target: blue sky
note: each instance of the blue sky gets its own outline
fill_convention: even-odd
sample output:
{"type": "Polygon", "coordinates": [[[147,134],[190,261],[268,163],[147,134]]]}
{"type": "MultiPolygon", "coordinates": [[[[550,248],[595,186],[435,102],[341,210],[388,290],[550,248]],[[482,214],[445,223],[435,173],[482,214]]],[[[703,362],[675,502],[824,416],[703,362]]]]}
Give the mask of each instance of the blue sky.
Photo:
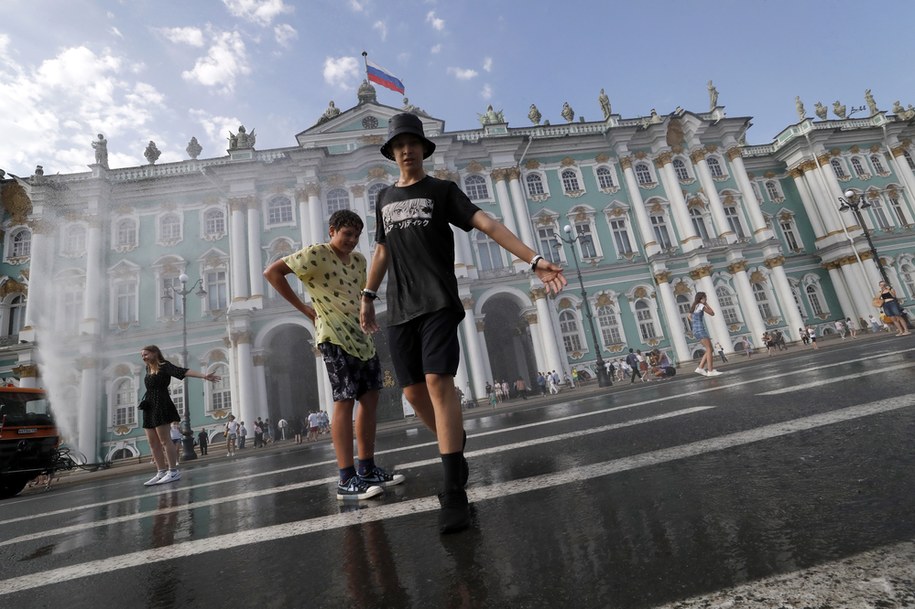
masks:
{"type": "MultiPolygon", "coordinates": [[[[295,134],[313,125],[332,99],[343,111],[356,103],[356,89],[364,77],[361,52],[399,76],[411,103],[444,120],[448,130],[473,129],[489,103],[514,127],[528,126],[528,107],[535,102],[545,119],[558,124],[563,101],[588,121],[601,118],[597,96],[604,87],[616,112],[625,118],[670,112],[678,106],[701,113],[708,109],[707,80],[713,80],[728,115],[753,117],[748,143],[765,143],[798,119],[793,98],[799,94],[810,117],[816,102],[864,106],[864,89],[871,88],[880,108],[889,110],[895,100],[915,105],[915,72],[912,68],[915,1],[889,0],[880,3],[794,0],[566,1],[309,0],[1,0],[0,29],[0,168],[18,175],[30,175],[38,163],[49,173],[83,171],[94,160],[90,143],[99,131],[107,135],[111,167],[140,165],[149,139],[162,151],[159,163],[185,159],[187,140],[196,135],[204,149],[201,158],[225,155],[227,133],[241,124],[256,131],[259,149],[293,146],[295,134]]],[[[397,107],[403,104],[401,95],[378,87],[378,102],[397,107]]]]}

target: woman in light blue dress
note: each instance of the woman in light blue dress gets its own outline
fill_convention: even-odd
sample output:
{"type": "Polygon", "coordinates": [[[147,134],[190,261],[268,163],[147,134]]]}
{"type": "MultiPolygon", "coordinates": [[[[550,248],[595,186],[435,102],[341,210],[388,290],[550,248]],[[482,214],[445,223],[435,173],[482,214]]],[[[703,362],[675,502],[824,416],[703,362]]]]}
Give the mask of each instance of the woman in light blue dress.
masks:
{"type": "Polygon", "coordinates": [[[712,342],[703,318],[706,314],[714,316],[716,314],[706,302],[707,296],[705,292],[698,292],[691,308],[691,327],[694,338],[699,339],[704,348],[704,352],[695,371],[698,374],[705,376],[718,376],[722,372],[714,370],[712,342]]]}

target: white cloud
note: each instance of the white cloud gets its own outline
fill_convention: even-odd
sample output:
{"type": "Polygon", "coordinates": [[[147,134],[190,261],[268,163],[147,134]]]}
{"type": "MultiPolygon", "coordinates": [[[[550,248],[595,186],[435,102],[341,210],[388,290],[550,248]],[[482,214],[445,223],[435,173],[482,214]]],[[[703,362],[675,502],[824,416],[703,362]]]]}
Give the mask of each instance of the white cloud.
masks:
{"type": "Polygon", "coordinates": [[[453,75],[459,80],[470,80],[476,77],[478,74],[475,70],[467,68],[451,67],[447,67],[447,73],[453,75]]]}
{"type": "Polygon", "coordinates": [[[278,44],[284,47],[289,47],[292,41],[298,38],[298,33],[295,28],[288,24],[280,24],[274,27],[274,35],[278,44]]]}
{"type": "MultiPolygon", "coordinates": [[[[224,143],[224,148],[214,151],[203,150],[203,156],[218,156],[222,154],[224,149],[228,147],[228,138],[230,132],[237,133],[239,125],[244,124],[236,117],[229,117],[212,115],[208,111],[200,109],[190,109],[189,115],[201,125],[208,140],[214,143],[218,146],[224,143]]],[[[200,144],[205,144],[201,140],[200,144]]]]}
{"type": "Polygon", "coordinates": [[[428,11],[426,18],[426,22],[431,24],[433,28],[438,31],[444,30],[445,24],[444,20],[435,16],[435,11],[428,11]]]}
{"type": "Polygon", "coordinates": [[[123,35],[117,27],[113,26],[108,30],[112,33],[111,34],[121,39],[125,39],[123,35]]]}
{"type": "Polygon", "coordinates": [[[485,100],[490,100],[493,94],[491,84],[485,83],[481,91],[481,97],[485,100]]]}
{"type": "Polygon", "coordinates": [[[227,92],[233,91],[237,77],[251,72],[245,45],[239,32],[222,32],[214,34],[215,39],[206,56],[198,59],[193,69],[181,73],[184,79],[209,87],[220,87],[227,92]]]}
{"type": "Polygon", "coordinates": [[[442,45],[440,44],[436,44],[430,49],[430,53],[433,54],[437,54],[441,51],[442,47],[442,45]]]}
{"type": "Polygon", "coordinates": [[[236,17],[241,18],[261,26],[268,26],[280,15],[286,13],[292,13],[295,8],[285,5],[283,0],[223,0],[223,2],[231,14],[236,17]]]}
{"type": "Polygon", "coordinates": [[[386,41],[388,31],[387,30],[387,24],[383,21],[378,21],[373,24],[372,29],[378,31],[382,42],[386,41]]]}
{"type": "Polygon", "coordinates": [[[204,37],[203,32],[200,28],[194,27],[175,27],[171,28],[162,28],[159,30],[165,38],[174,43],[185,44],[199,48],[204,46],[204,37]]]}
{"type": "Polygon", "coordinates": [[[350,8],[355,12],[364,12],[366,9],[366,2],[357,0],[349,0],[348,4],[349,4],[350,8]]]}
{"type": "Polygon", "coordinates": [[[491,72],[492,68],[492,58],[490,57],[485,57],[483,63],[483,70],[487,72],[491,72]]]}
{"type": "Polygon", "coordinates": [[[349,88],[355,86],[354,82],[358,82],[361,75],[360,70],[360,62],[354,57],[345,56],[336,58],[330,57],[325,58],[323,74],[325,82],[333,86],[344,88],[349,88]]]}

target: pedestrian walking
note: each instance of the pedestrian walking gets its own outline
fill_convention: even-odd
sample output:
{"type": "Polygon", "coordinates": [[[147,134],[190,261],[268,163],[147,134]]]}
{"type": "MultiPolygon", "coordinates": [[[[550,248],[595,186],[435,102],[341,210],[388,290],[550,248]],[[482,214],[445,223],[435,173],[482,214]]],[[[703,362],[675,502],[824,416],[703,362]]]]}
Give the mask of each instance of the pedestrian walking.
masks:
{"type": "Polygon", "coordinates": [[[208,447],[208,435],[207,431],[202,429],[197,435],[198,444],[201,456],[207,455],[208,447]]]}
{"type": "Polygon", "coordinates": [[[849,317],[847,317],[845,324],[852,339],[856,338],[857,333],[858,329],[858,325],[849,317]]]}
{"type": "Polygon", "coordinates": [[[239,450],[245,449],[246,438],[248,434],[247,429],[245,426],[244,421],[240,421],[238,430],[237,435],[237,445],[239,450]]]}
{"type": "Polygon", "coordinates": [[[715,349],[719,355],[723,363],[727,363],[727,357],[726,357],[724,349],[720,342],[716,342],[715,345],[715,349]]]}
{"type": "Polygon", "coordinates": [[[812,326],[807,326],[806,331],[809,341],[813,349],[816,350],[818,349],[816,332],[812,326]]]}
{"type": "Polygon", "coordinates": [[[475,228],[521,260],[529,261],[531,269],[545,285],[547,293],[558,293],[566,283],[560,267],[550,262],[520,241],[510,230],[473,204],[454,182],[426,175],[422,162],[434,152],[435,144],[424,136],[422,120],[416,114],[400,113],[389,119],[388,138],[380,149],[383,156],[396,162],[400,173],[396,183],[378,192],[376,208],[376,243],[371,268],[363,294],[361,314],[362,328],[368,332],[378,331],[373,301],[386,273],[390,273],[387,289],[389,337],[396,375],[406,397],[425,424],[436,434],[443,467],[443,482],[440,500],[439,529],[442,534],[463,530],[470,524],[470,510],[464,487],[470,471],[464,455],[464,434],[462,412],[456,396],[454,378],[459,364],[460,348],[457,332],[465,313],[454,273],[455,245],[451,225],[467,232],[475,228]]]}
{"type": "Polygon", "coordinates": [[[896,328],[896,336],[903,336],[911,334],[904,319],[903,314],[896,291],[893,287],[884,281],[880,281],[877,295],[874,298],[874,304],[881,307],[884,315],[888,318],[888,326],[896,328]]]}
{"type": "Polygon", "coordinates": [[[160,349],[154,345],[149,345],[141,349],[140,356],[146,367],[146,374],[144,381],[146,392],[138,407],[143,413],[143,421],[142,425],[152,452],[153,461],[157,469],[157,474],[143,484],[147,486],[169,483],[180,479],[177,450],[170,437],[170,427],[172,422],[181,421],[177,409],[169,394],[168,389],[172,378],[184,379],[186,377],[200,378],[212,382],[219,381],[220,377],[214,374],[204,374],[176,366],[164,359],[160,349]]]}
{"type": "Polygon", "coordinates": [[[705,292],[697,292],[696,296],[691,308],[691,325],[693,336],[699,339],[704,348],[704,352],[700,359],[699,364],[695,372],[704,376],[717,376],[722,373],[714,369],[713,355],[711,339],[705,324],[704,318],[706,314],[714,317],[715,313],[707,302],[707,296],[705,292]]]}
{"type": "Polygon", "coordinates": [[[226,442],[227,457],[235,456],[239,425],[234,415],[229,414],[228,419],[225,425],[224,433],[226,442]]]}
{"type": "Polygon", "coordinates": [[[630,384],[634,383],[637,376],[641,380],[642,376],[639,367],[639,362],[638,357],[635,353],[633,348],[629,348],[629,353],[626,358],[626,364],[629,368],[631,374],[630,379],[630,384]]]}
{"type": "MultiPolygon", "coordinates": [[[[405,475],[389,473],[375,463],[375,447],[378,397],[383,381],[381,366],[372,337],[361,330],[359,316],[360,287],[366,282],[366,258],[355,249],[364,226],[362,219],[352,210],[337,210],[330,216],[328,231],[330,241],[306,247],[269,265],[263,275],[280,295],[315,324],[315,340],[322,355],[332,389],[334,409],[331,431],[339,475],[335,496],[341,501],[366,499],[383,494],[384,487],[404,483],[405,475]],[[292,289],[285,278],[293,272],[308,290],[313,306],[304,303],[292,289]],[[353,418],[356,399],[359,401],[354,435],[353,418]],[[355,436],[358,453],[358,468],[355,462],[353,446],[355,436]]],[[[318,412],[309,414],[310,435],[315,441],[321,422],[318,412]]]]}
{"type": "Polygon", "coordinates": [[[840,319],[834,322],[834,326],[837,332],[840,336],[843,341],[846,337],[846,326],[844,320],[840,319]]]}

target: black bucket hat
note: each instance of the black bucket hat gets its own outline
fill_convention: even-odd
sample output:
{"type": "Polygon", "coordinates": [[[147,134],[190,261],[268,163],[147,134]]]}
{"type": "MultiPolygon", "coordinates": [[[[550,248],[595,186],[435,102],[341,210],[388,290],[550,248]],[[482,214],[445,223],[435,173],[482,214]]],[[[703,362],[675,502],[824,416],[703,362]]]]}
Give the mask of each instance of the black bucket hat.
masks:
{"type": "Polygon", "coordinates": [[[391,148],[392,141],[398,136],[404,134],[411,134],[417,137],[423,142],[424,148],[423,158],[426,159],[433,154],[436,147],[435,143],[425,137],[422,122],[419,117],[411,113],[401,113],[391,117],[388,126],[388,138],[384,145],[380,148],[382,155],[391,160],[395,160],[391,148]]]}

